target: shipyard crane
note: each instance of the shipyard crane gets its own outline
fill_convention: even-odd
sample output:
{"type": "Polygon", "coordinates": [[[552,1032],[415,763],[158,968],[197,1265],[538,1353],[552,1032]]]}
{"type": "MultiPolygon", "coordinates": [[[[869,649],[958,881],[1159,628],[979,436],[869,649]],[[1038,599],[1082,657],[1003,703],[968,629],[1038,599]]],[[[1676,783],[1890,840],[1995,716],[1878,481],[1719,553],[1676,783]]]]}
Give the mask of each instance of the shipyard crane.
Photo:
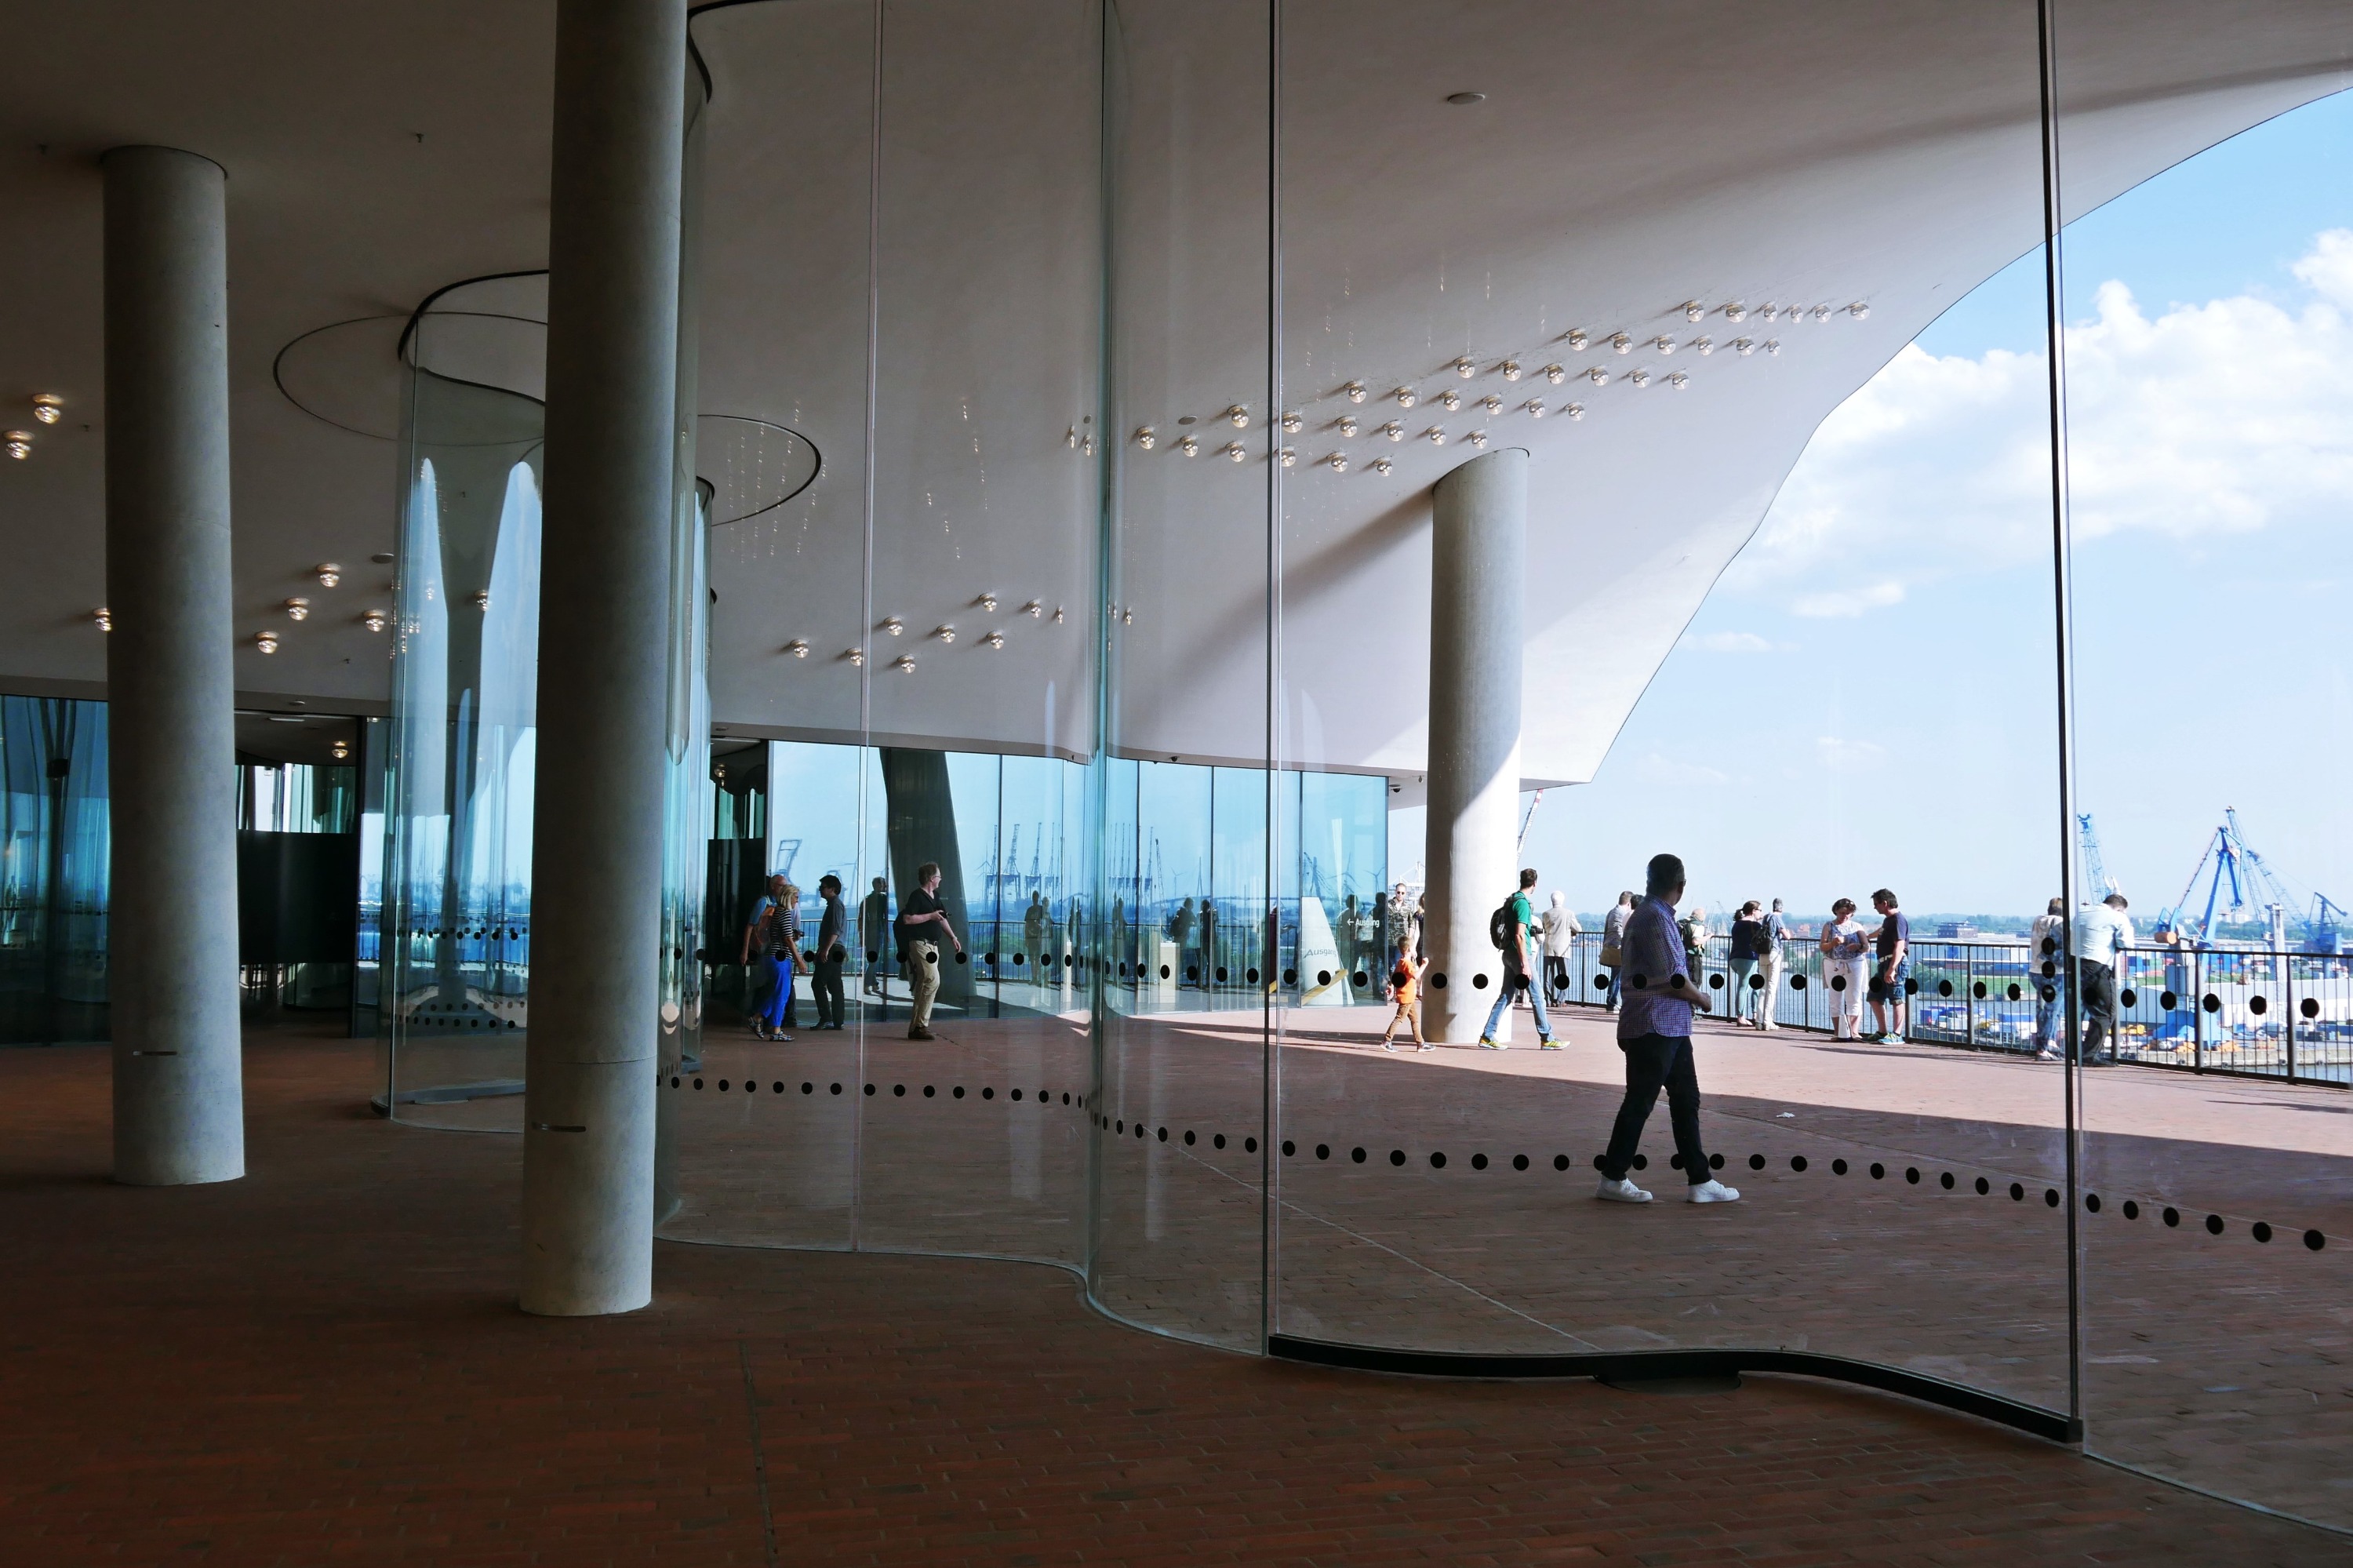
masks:
{"type": "Polygon", "coordinates": [[[2106,873],[2091,813],[2084,812],[2077,815],[2078,834],[2087,884],[2094,897],[2103,898],[2122,891],[2116,880],[2106,873]]]}
{"type": "Polygon", "coordinates": [[[2262,919],[2281,929],[2289,912],[2303,909],[2307,949],[2330,953],[2337,950],[2346,909],[2321,893],[2298,899],[2284,880],[2246,842],[2233,809],[2225,808],[2223,822],[2214,831],[2174,908],[2160,912],[2160,923],[2168,924],[2182,938],[2203,944],[2212,939],[2217,920],[2232,924],[2262,919]],[[2196,901],[2202,882],[2205,891],[2202,906],[2196,901]]]}

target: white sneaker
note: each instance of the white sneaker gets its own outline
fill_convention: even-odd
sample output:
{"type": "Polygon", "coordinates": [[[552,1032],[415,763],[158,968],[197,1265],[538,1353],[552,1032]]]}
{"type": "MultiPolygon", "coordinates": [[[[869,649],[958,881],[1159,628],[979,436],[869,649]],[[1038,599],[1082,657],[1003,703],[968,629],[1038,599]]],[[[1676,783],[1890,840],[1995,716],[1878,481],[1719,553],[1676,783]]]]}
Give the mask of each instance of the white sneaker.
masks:
{"type": "Polygon", "coordinates": [[[1739,1201],[1741,1194],[1737,1189],[1727,1186],[1712,1178],[1706,1181],[1691,1187],[1688,1201],[1694,1203],[1730,1202],[1739,1201]]]}
{"type": "Polygon", "coordinates": [[[1605,1178],[1598,1186],[1595,1195],[1599,1200],[1631,1203],[1645,1203],[1652,1201],[1652,1194],[1634,1185],[1630,1179],[1609,1180],[1605,1178]]]}

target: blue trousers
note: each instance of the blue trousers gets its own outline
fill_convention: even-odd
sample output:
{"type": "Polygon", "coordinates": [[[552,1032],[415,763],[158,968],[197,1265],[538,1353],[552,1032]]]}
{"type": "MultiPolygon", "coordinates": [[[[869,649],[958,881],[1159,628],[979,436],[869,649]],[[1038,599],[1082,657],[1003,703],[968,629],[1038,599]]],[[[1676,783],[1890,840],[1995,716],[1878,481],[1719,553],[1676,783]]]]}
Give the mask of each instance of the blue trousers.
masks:
{"type": "Polygon", "coordinates": [[[1542,988],[1530,985],[1528,976],[1506,969],[1499,993],[1482,1032],[1482,1038],[1491,1038],[1520,990],[1526,990],[1530,997],[1540,1038],[1550,1039],[1551,1033],[1542,988]]]}
{"type": "Polygon", "coordinates": [[[760,960],[765,969],[769,990],[762,1004],[760,1019],[765,1027],[774,1030],[786,1025],[794,996],[792,967],[788,959],[781,956],[763,956],[760,960]]]}

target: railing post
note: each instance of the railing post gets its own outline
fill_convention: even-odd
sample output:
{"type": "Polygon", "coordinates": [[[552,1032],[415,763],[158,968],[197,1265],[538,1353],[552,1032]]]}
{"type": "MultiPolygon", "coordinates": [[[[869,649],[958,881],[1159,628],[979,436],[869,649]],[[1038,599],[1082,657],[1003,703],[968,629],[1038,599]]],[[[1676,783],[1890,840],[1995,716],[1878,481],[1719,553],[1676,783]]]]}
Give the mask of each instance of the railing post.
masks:
{"type": "Polygon", "coordinates": [[[1974,993],[1975,966],[1975,945],[1970,945],[1963,948],[1964,964],[1963,991],[1965,1008],[1965,1044],[1971,1048],[1976,1046],[1974,993]]]}
{"type": "Polygon", "coordinates": [[[2284,1001],[2284,1037],[2285,1076],[2292,1085],[2296,1079],[2295,1046],[2296,1008],[2293,959],[2292,955],[2282,954],[2279,959],[2284,1001]]]}
{"type": "Polygon", "coordinates": [[[2201,1074],[2205,1067],[2207,1023],[2202,1001],[2205,985],[2206,954],[2201,950],[2192,950],[2189,970],[2191,992],[2184,999],[2193,1014],[2193,1070],[2201,1074]]]}

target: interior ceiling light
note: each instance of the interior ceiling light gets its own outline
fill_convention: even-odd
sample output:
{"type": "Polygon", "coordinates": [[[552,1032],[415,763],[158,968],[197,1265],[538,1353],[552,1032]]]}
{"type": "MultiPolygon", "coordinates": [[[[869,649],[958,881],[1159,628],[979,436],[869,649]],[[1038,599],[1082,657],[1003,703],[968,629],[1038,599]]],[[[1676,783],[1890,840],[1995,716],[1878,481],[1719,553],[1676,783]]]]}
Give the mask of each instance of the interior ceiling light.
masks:
{"type": "Polygon", "coordinates": [[[1077,429],[1074,424],[1066,430],[1066,446],[1075,450],[1078,444],[1079,437],[1077,429]]]}
{"type": "Polygon", "coordinates": [[[1451,388],[1441,394],[1440,400],[1443,407],[1451,412],[1460,409],[1461,403],[1461,395],[1451,388]]]}
{"type": "Polygon", "coordinates": [[[1580,420],[1584,418],[1586,410],[1581,403],[1570,402],[1560,411],[1572,421],[1580,420]]]}
{"type": "Polygon", "coordinates": [[[1705,313],[1705,308],[1699,301],[1686,301],[1682,308],[1687,321],[1694,323],[1702,320],[1705,313]]]}
{"type": "Polygon", "coordinates": [[[1459,91],[1447,96],[1445,101],[1451,105],[1466,106],[1482,102],[1486,96],[1483,92],[1474,91],[1459,91]]]}
{"type": "Polygon", "coordinates": [[[930,635],[946,644],[952,644],[955,641],[956,631],[953,625],[944,623],[935,628],[930,635]]]}
{"type": "Polygon", "coordinates": [[[1005,639],[1001,632],[992,630],[981,639],[983,645],[993,651],[1001,650],[1005,644],[1005,639]]]}
{"type": "Polygon", "coordinates": [[[1753,354],[1756,345],[1750,338],[1743,336],[1734,339],[1730,344],[1739,355],[1746,357],[1753,354]]]}
{"type": "Polygon", "coordinates": [[[1777,319],[1779,308],[1776,303],[1768,302],[1760,308],[1757,313],[1761,319],[1769,322],[1777,319]]]}
{"type": "Polygon", "coordinates": [[[1230,442],[1223,450],[1229,461],[1238,463],[1245,461],[1248,453],[1240,442],[1230,442]]]}
{"type": "Polygon", "coordinates": [[[1845,308],[1852,318],[1859,320],[1867,319],[1870,313],[1870,305],[1863,302],[1854,302],[1845,308]]]}
{"type": "Polygon", "coordinates": [[[1188,458],[1197,455],[1199,450],[1199,443],[1193,436],[1187,435],[1179,441],[1179,450],[1181,454],[1188,458]]]}
{"type": "Polygon", "coordinates": [[[1298,411],[1285,411],[1281,418],[1281,427],[1285,432],[1296,433],[1303,428],[1303,418],[1298,411]]]}
{"type": "Polygon", "coordinates": [[[1630,352],[1632,341],[1630,335],[1622,331],[1612,335],[1609,341],[1614,351],[1620,355],[1625,355],[1630,352]]]}
{"type": "Polygon", "coordinates": [[[1818,304],[1812,309],[1811,315],[1816,322],[1825,322],[1831,317],[1831,308],[1826,304],[1818,304]]]}
{"type": "Polygon", "coordinates": [[[486,615],[491,606],[491,594],[487,588],[476,590],[470,597],[476,608],[486,615]]]}
{"type": "Polygon", "coordinates": [[[1425,438],[1434,445],[1445,445],[1446,438],[1443,427],[1433,426],[1425,432],[1425,438]]]}
{"type": "Polygon", "coordinates": [[[1727,320],[1736,323],[1744,320],[1747,313],[1746,305],[1736,302],[1725,305],[1723,309],[1723,313],[1727,320]]]}
{"type": "Polygon", "coordinates": [[[31,452],[32,432],[18,430],[7,430],[5,434],[5,444],[10,457],[19,461],[28,459],[31,452]]]}
{"type": "Polygon", "coordinates": [[[985,611],[993,612],[997,609],[998,603],[997,596],[992,591],[985,591],[973,601],[985,611]]]}
{"type": "Polygon", "coordinates": [[[1546,408],[1541,399],[1531,398],[1525,405],[1525,410],[1531,417],[1540,418],[1546,413],[1546,408]]]}
{"type": "Polygon", "coordinates": [[[1581,329],[1571,329],[1563,339],[1573,351],[1582,351],[1588,346],[1589,340],[1588,334],[1581,329]]]}
{"type": "Polygon", "coordinates": [[[56,424],[60,419],[63,399],[55,394],[40,394],[33,397],[32,401],[34,417],[37,422],[47,425],[56,424]]]}
{"type": "Polygon", "coordinates": [[[366,629],[373,632],[382,632],[388,624],[388,616],[383,610],[372,609],[364,612],[362,619],[366,629]]]}
{"type": "Polygon", "coordinates": [[[1389,420],[1380,426],[1377,432],[1393,442],[1402,440],[1403,434],[1401,424],[1395,420],[1389,420]]]}
{"type": "Polygon", "coordinates": [[[1651,377],[1650,372],[1646,369],[1638,368],[1629,374],[1627,379],[1638,388],[1645,387],[1649,384],[1651,377]]]}
{"type": "Polygon", "coordinates": [[[1483,449],[1488,440],[1487,433],[1482,429],[1473,429],[1467,438],[1475,448],[1483,449]]]}
{"type": "Polygon", "coordinates": [[[1669,376],[1667,379],[1670,385],[1680,391],[1688,385],[1690,379],[1686,372],[1677,371],[1669,376]]]}
{"type": "Polygon", "coordinates": [[[1501,366],[1502,375],[1507,382],[1514,382],[1521,377],[1522,368],[1518,362],[1512,360],[1505,360],[1501,366]]]}
{"type": "Polygon", "coordinates": [[[391,551],[372,553],[370,559],[374,564],[382,565],[392,565],[396,557],[391,551]]]}
{"type": "Polygon", "coordinates": [[[330,562],[321,564],[314,568],[314,574],[322,588],[332,588],[338,586],[343,569],[337,564],[330,562]]]}
{"type": "Polygon", "coordinates": [[[1324,461],[1335,472],[1345,472],[1348,465],[1346,456],[1343,453],[1335,451],[1327,456],[1324,461]]]}
{"type": "Polygon", "coordinates": [[[1350,403],[1360,404],[1366,400],[1366,388],[1361,381],[1351,381],[1343,388],[1350,403]]]}
{"type": "Polygon", "coordinates": [[[1027,614],[1033,619],[1039,618],[1042,613],[1042,602],[1034,599],[1026,602],[1022,609],[1022,612],[1027,614]]]}
{"type": "Polygon", "coordinates": [[[1358,432],[1359,427],[1358,422],[1353,416],[1343,416],[1338,419],[1336,427],[1343,437],[1354,438],[1358,432]]]}
{"type": "Polygon", "coordinates": [[[1467,357],[1459,357],[1452,366],[1459,377],[1469,378],[1475,375],[1476,369],[1474,363],[1467,357]]]}
{"type": "Polygon", "coordinates": [[[98,607],[90,612],[91,618],[98,627],[103,632],[111,632],[113,627],[110,609],[105,607],[98,607]]]}
{"type": "Polygon", "coordinates": [[[1704,356],[1711,355],[1715,345],[1709,336],[1702,335],[1694,339],[1690,345],[1694,351],[1704,356]]]}
{"type": "Polygon", "coordinates": [[[1051,618],[1053,622],[1058,625],[1065,623],[1065,609],[1059,605],[1054,610],[1051,618]]]}
{"type": "Polygon", "coordinates": [[[1287,468],[1294,466],[1296,460],[1295,449],[1285,447],[1280,450],[1279,458],[1281,466],[1287,468]]]}
{"type": "Polygon", "coordinates": [[[1606,385],[1610,376],[1605,368],[1596,366],[1585,373],[1586,377],[1596,387],[1606,385]]]}
{"type": "Polygon", "coordinates": [[[842,656],[854,666],[862,666],[865,655],[863,648],[853,647],[845,651],[842,656]]]}
{"type": "Polygon", "coordinates": [[[1778,339],[1767,339],[1762,346],[1768,355],[1778,355],[1781,349],[1781,344],[1778,339]]]}
{"type": "Polygon", "coordinates": [[[1244,406],[1239,404],[1228,407],[1222,417],[1235,429],[1246,429],[1250,421],[1250,414],[1244,406]]]}
{"type": "Polygon", "coordinates": [[[339,739],[331,744],[330,749],[331,756],[339,760],[346,759],[350,754],[350,747],[348,742],[339,739]]]}
{"type": "Polygon", "coordinates": [[[1153,427],[1147,425],[1137,428],[1134,438],[1141,449],[1148,451],[1154,449],[1156,442],[1156,436],[1153,427]]]}
{"type": "Polygon", "coordinates": [[[905,674],[913,674],[917,667],[914,659],[910,655],[902,655],[893,661],[891,667],[896,672],[905,674]]]}
{"type": "MultiPolygon", "coordinates": [[[[1132,625],[1134,621],[1134,615],[1132,608],[1123,609],[1120,613],[1120,620],[1124,625],[1132,625]]],[[[1057,618],[1059,621],[1060,613],[1058,609],[1057,618]]]]}
{"type": "Polygon", "coordinates": [[[265,654],[274,654],[279,646],[279,640],[274,632],[265,630],[256,634],[254,641],[259,652],[265,654]]]}
{"type": "Polygon", "coordinates": [[[1491,394],[1481,400],[1482,405],[1491,415],[1501,412],[1503,401],[1499,396],[1491,394]]]}
{"type": "Polygon", "coordinates": [[[892,636],[895,637],[902,634],[904,628],[902,620],[897,616],[887,617],[879,623],[878,629],[892,636]]]}
{"type": "Polygon", "coordinates": [[[1385,457],[1376,458],[1371,466],[1376,472],[1382,475],[1386,475],[1391,471],[1394,466],[1390,459],[1385,457]]]}
{"type": "Polygon", "coordinates": [[[1651,346],[1663,355],[1670,355],[1673,353],[1677,345],[1675,341],[1671,335],[1662,334],[1652,340],[1651,346]]]}
{"type": "Polygon", "coordinates": [[[797,659],[806,659],[810,652],[810,646],[807,640],[797,638],[787,642],[783,649],[784,652],[797,659]]]}
{"type": "Polygon", "coordinates": [[[284,600],[283,607],[290,619],[298,622],[307,619],[310,612],[310,602],[306,598],[295,597],[284,600]]]}
{"type": "Polygon", "coordinates": [[[1399,386],[1391,395],[1399,408],[1409,409],[1415,406],[1417,399],[1415,392],[1410,388],[1399,386]]]}
{"type": "Polygon", "coordinates": [[[1564,366],[1555,363],[1546,365],[1543,373],[1548,382],[1554,385],[1559,385],[1564,382],[1567,374],[1564,366]]]}

